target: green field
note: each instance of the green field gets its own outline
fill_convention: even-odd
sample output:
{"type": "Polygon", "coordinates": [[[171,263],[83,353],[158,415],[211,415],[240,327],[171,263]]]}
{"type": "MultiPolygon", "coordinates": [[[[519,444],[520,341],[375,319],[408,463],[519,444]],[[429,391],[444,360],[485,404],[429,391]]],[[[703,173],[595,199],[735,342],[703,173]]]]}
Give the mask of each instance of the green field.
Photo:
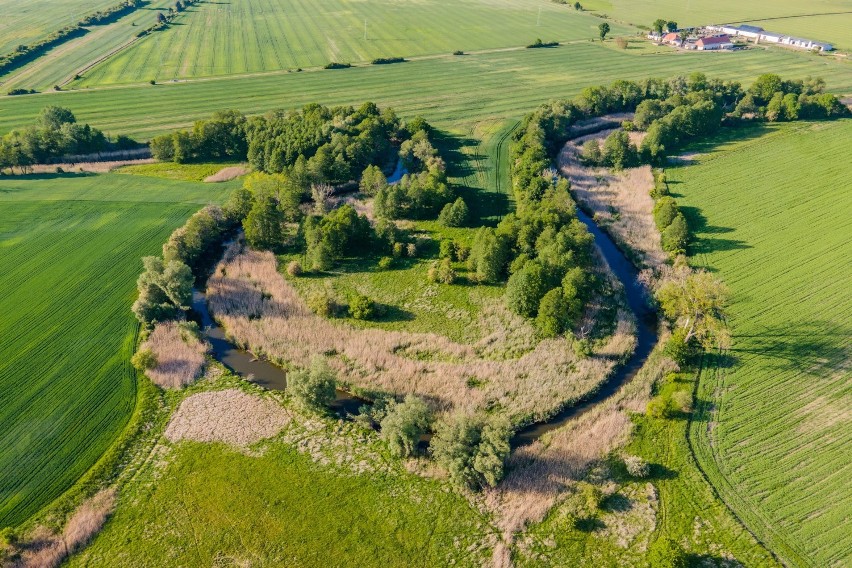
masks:
{"type": "MultiPolygon", "coordinates": [[[[210,76],[323,66],[331,61],[357,63],[380,57],[450,54],[458,49],[463,51],[525,46],[538,38],[565,41],[597,38],[599,19],[544,0],[423,0],[415,3],[398,0],[328,0],[320,3],[303,0],[233,0],[227,3],[202,2],[187,10],[170,29],[153,34],[89,72],[79,84],[83,86],[210,76]]],[[[613,23],[612,34],[633,33],[629,28],[613,23]]]]}
{"type": "Polygon", "coordinates": [[[65,26],[76,23],[83,17],[95,11],[109,7],[117,3],[115,0],[28,0],[24,2],[17,0],[0,0],[0,13],[3,17],[0,21],[0,54],[11,53],[19,44],[30,44],[65,26]]]}
{"type": "Polygon", "coordinates": [[[0,526],[18,524],[62,493],[98,459],[126,423],[135,401],[135,376],[129,364],[138,325],[129,310],[133,300],[141,256],[158,252],[170,232],[205,203],[222,200],[229,186],[177,182],[126,175],[70,176],[42,175],[0,180],[0,288],[3,292],[3,316],[0,320],[0,491],[0,526]]]}
{"type": "Polygon", "coordinates": [[[158,9],[166,9],[175,3],[169,0],[154,0],[146,4],[144,8],[136,10],[112,23],[89,27],[86,34],[69,40],[54,48],[30,63],[4,76],[2,80],[2,87],[4,92],[14,88],[45,90],[51,89],[56,85],[62,86],[74,79],[75,74],[80,74],[115,51],[127,47],[131,41],[140,41],[134,37],[138,31],[153,24],[158,9]]]}
{"type": "Polygon", "coordinates": [[[457,494],[443,490],[439,483],[403,473],[356,475],[317,464],[284,444],[274,444],[261,456],[249,456],[223,446],[191,443],[179,446],[153,487],[147,482],[133,483],[116,513],[90,547],[71,560],[70,566],[126,566],[158,568],[164,566],[294,566],[323,568],[329,566],[429,567],[447,565],[450,558],[456,566],[478,566],[489,551],[476,552],[470,548],[487,535],[487,520],[457,494]]]}
{"type": "Polygon", "coordinates": [[[123,133],[143,139],[184,126],[224,108],[237,108],[247,113],[260,113],[279,108],[292,108],[315,102],[326,104],[359,104],[367,99],[394,108],[403,116],[422,115],[437,126],[462,134],[471,130],[477,122],[520,118],[539,104],[554,98],[573,96],[586,86],[615,80],[666,77],[703,70],[710,76],[749,81],[769,69],[794,79],[812,75],[825,77],[829,89],[839,92],[852,92],[852,64],[832,58],[775,50],[755,50],[737,53],[676,53],[671,51],[617,50],[612,44],[584,43],[549,49],[527,50],[417,61],[404,64],[297,73],[277,73],[255,76],[229,77],[172,84],[129,86],[16,97],[0,97],[0,133],[30,124],[42,108],[53,103],[70,108],[81,122],[87,122],[111,134],[123,133]]]}
{"type": "Polygon", "coordinates": [[[701,378],[698,399],[704,414],[690,429],[702,465],[728,504],[771,549],[795,566],[844,566],[851,562],[852,536],[847,526],[852,503],[849,480],[852,475],[852,430],[849,362],[852,331],[852,296],[849,292],[850,231],[852,161],[846,160],[852,132],[852,119],[830,123],[807,123],[743,130],[737,138],[697,158],[698,164],[667,170],[672,189],[685,208],[697,238],[692,253],[693,262],[716,272],[732,289],[731,326],[734,340],[732,348],[721,356],[710,357],[701,378]]]}

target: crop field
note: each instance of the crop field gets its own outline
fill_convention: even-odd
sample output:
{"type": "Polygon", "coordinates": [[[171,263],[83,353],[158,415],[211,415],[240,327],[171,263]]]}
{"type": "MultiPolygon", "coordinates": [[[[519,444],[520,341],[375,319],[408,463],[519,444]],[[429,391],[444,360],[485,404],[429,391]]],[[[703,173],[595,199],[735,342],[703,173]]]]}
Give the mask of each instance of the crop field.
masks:
{"type": "Polygon", "coordinates": [[[23,178],[0,178],[0,287],[3,292],[3,316],[0,320],[0,490],[0,527],[19,523],[63,492],[101,456],[127,421],[135,401],[135,376],[129,364],[138,325],[130,312],[142,255],[156,253],[170,232],[204,203],[222,200],[229,186],[175,182],[127,175],[65,176],[46,175],[23,178]]]}
{"type": "Polygon", "coordinates": [[[137,31],[153,24],[158,9],[166,9],[175,3],[169,0],[155,0],[147,3],[144,8],[136,10],[112,23],[88,27],[86,34],[64,42],[30,63],[10,73],[2,78],[2,87],[4,92],[14,88],[21,88],[41,90],[51,89],[56,85],[62,86],[73,79],[77,73],[84,73],[87,68],[132,41],[140,41],[134,37],[137,31]]]}
{"type": "Polygon", "coordinates": [[[668,77],[700,70],[715,77],[743,80],[747,83],[768,68],[787,77],[823,76],[830,90],[852,93],[852,63],[809,54],[759,50],[736,53],[687,53],[617,50],[612,44],[583,43],[551,49],[537,49],[415,61],[403,64],[298,73],[276,73],[254,76],[238,76],[160,85],[139,85],[14,97],[0,97],[0,134],[30,124],[45,105],[59,104],[70,108],[81,122],[87,122],[111,134],[126,134],[143,139],[182,127],[224,108],[236,108],[246,113],[260,113],[279,108],[293,108],[314,102],[326,104],[358,104],[369,99],[383,106],[392,106],[404,117],[420,114],[436,126],[459,133],[470,132],[476,122],[512,119],[517,120],[535,106],[553,98],[575,96],[583,87],[624,78],[668,77]]]}
{"type": "Polygon", "coordinates": [[[0,0],[0,54],[5,54],[14,50],[18,45],[32,43],[67,25],[75,23],[88,14],[115,4],[115,0],[28,0],[24,2],[17,0],[0,0]]]}
{"type": "MultiPolygon", "coordinates": [[[[319,3],[306,0],[233,0],[228,3],[202,2],[187,10],[170,29],[153,34],[89,72],[79,84],[84,86],[197,77],[323,66],[331,61],[357,63],[383,57],[449,54],[457,50],[465,51],[524,46],[538,38],[563,41],[597,39],[599,18],[544,0],[428,0],[417,2],[394,0],[330,0],[319,3]]],[[[632,29],[612,23],[612,35],[633,33],[632,29]]]]}
{"type": "Polygon", "coordinates": [[[356,475],[321,466],[284,444],[274,444],[260,456],[249,456],[220,445],[194,444],[180,446],[154,485],[134,483],[134,494],[124,503],[92,545],[71,561],[70,566],[110,566],[131,565],[139,567],[232,565],[325,567],[330,566],[375,566],[394,567],[446,565],[450,557],[456,566],[479,566],[469,544],[485,537],[487,522],[458,494],[441,490],[440,484],[408,474],[356,475]]]}
{"type": "Polygon", "coordinates": [[[850,230],[852,163],[845,159],[852,134],[852,120],[829,123],[807,123],[746,130],[708,154],[699,154],[697,164],[668,170],[673,190],[684,205],[698,239],[692,251],[693,262],[717,272],[733,291],[730,325],[734,343],[729,351],[710,359],[701,377],[698,399],[703,412],[691,428],[699,460],[726,501],[760,538],[789,563],[802,566],[844,566],[851,562],[852,537],[847,525],[852,502],[849,480],[852,475],[852,395],[849,366],[852,331],[852,296],[849,291],[850,230]]]}

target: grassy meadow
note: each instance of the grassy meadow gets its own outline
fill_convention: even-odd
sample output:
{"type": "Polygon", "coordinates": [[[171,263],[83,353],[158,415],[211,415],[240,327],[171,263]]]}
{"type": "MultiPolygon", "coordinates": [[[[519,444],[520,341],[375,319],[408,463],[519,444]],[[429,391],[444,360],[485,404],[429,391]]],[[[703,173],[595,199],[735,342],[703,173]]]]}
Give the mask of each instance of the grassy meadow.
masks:
{"type": "Polygon", "coordinates": [[[101,456],[127,421],[135,401],[135,374],[129,364],[138,327],[129,309],[135,295],[135,281],[141,268],[140,256],[157,253],[170,232],[206,202],[223,200],[229,186],[175,182],[135,176],[103,175],[42,175],[0,179],[0,288],[3,292],[3,316],[0,320],[0,416],[0,526],[17,525],[64,491],[101,456]]]}
{"type": "MultiPolygon", "coordinates": [[[[544,0],[426,0],[415,2],[396,0],[328,0],[320,3],[303,0],[233,0],[227,3],[201,2],[184,12],[169,29],[153,34],[88,72],[78,84],[82,86],[200,77],[325,66],[329,62],[367,62],[375,58],[400,56],[409,57],[498,48],[526,46],[536,39],[568,41],[597,38],[599,19],[544,0]]],[[[629,27],[612,23],[612,34],[634,33],[629,27]]]]}
{"type": "Polygon", "coordinates": [[[852,162],[846,159],[852,134],[852,119],[828,123],[804,123],[748,129],[697,156],[695,165],[667,169],[670,182],[696,233],[692,261],[717,273],[730,287],[733,297],[730,323],[734,343],[728,352],[708,358],[698,388],[699,417],[690,428],[700,463],[726,502],[770,548],[791,564],[802,566],[842,566],[851,562],[852,538],[846,526],[852,503],[848,480],[852,474],[849,353],[852,333],[852,297],[849,293],[850,223],[852,162]]]}
{"type": "Polygon", "coordinates": [[[0,54],[11,53],[19,44],[29,44],[39,40],[62,27],[76,23],[83,17],[98,10],[110,7],[116,3],[114,0],[28,0],[24,2],[17,0],[0,0],[0,13],[4,17],[0,21],[0,54]]]}

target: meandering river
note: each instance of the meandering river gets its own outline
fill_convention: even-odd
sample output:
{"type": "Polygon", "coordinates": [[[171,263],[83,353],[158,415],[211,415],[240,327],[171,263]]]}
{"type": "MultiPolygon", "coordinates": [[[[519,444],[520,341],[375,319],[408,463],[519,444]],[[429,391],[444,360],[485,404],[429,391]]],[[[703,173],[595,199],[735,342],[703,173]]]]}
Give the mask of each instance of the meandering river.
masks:
{"type": "MultiPolygon", "coordinates": [[[[637,323],[637,345],[633,354],[625,364],[621,366],[593,393],[580,403],[566,408],[546,421],[534,423],[517,431],[513,439],[513,446],[529,444],[548,432],[559,427],[615,393],[623,385],[631,380],[643,366],[657,341],[656,313],[647,303],[645,287],[638,281],[638,271],[613,242],[587,215],[578,210],[578,218],[586,225],[593,236],[597,247],[615,275],[623,283],[628,307],[633,313],[637,323]]],[[[286,374],[284,370],[266,361],[260,360],[252,354],[237,347],[227,339],[225,332],[212,318],[208,310],[205,295],[197,290],[193,297],[193,309],[198,314],[205,336],[211,345],[214,357],[236,373],[263,387],[274,390],[284,390],[286,386],[286,374]]],[[[354,414],[366,402],[342,390],[337,390],[337,398],[332,407],[336,412],[354,414]]]]}

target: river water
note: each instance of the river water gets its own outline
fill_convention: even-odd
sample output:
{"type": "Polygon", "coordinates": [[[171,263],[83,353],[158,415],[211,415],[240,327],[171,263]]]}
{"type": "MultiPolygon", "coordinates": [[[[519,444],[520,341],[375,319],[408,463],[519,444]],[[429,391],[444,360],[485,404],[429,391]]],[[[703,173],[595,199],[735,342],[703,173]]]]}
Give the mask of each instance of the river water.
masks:
{"type": "MultiPolygon", "coordinates": [[[[628,307],[633,313],[637,323],[637,345],[634,352],[625,364],[621,366],[594,392],[578,404],[567,407],[546,421],[531,424],[517,431],[512,440],[513,447],[529,444],[548,432],[561,426],[612,395],[623,385],[630,381],[643,366],[657,341],[656,313],[647,303],[645,287],[638,281],[638,271],[613,242],[586,214],[578,210],[578,217],[587,227],[594,237],[595,243],[614,274],[623,283],[628,307]]],[[[207,307],[206,298],[203,293],[196,291],[193,296],[193,309],[197,314],[204,333],[211,345],[214,357],[234,372],[265,388],[275,390],[286,390],[286,374],[284,370],[268,362],[258,359],[251,353],[238,348],[228,340],[224,331],[212,318],[207,307]]],[[[367,402],[339,389],[332,409],[342,415],[354,414],[367,402]]]]}

